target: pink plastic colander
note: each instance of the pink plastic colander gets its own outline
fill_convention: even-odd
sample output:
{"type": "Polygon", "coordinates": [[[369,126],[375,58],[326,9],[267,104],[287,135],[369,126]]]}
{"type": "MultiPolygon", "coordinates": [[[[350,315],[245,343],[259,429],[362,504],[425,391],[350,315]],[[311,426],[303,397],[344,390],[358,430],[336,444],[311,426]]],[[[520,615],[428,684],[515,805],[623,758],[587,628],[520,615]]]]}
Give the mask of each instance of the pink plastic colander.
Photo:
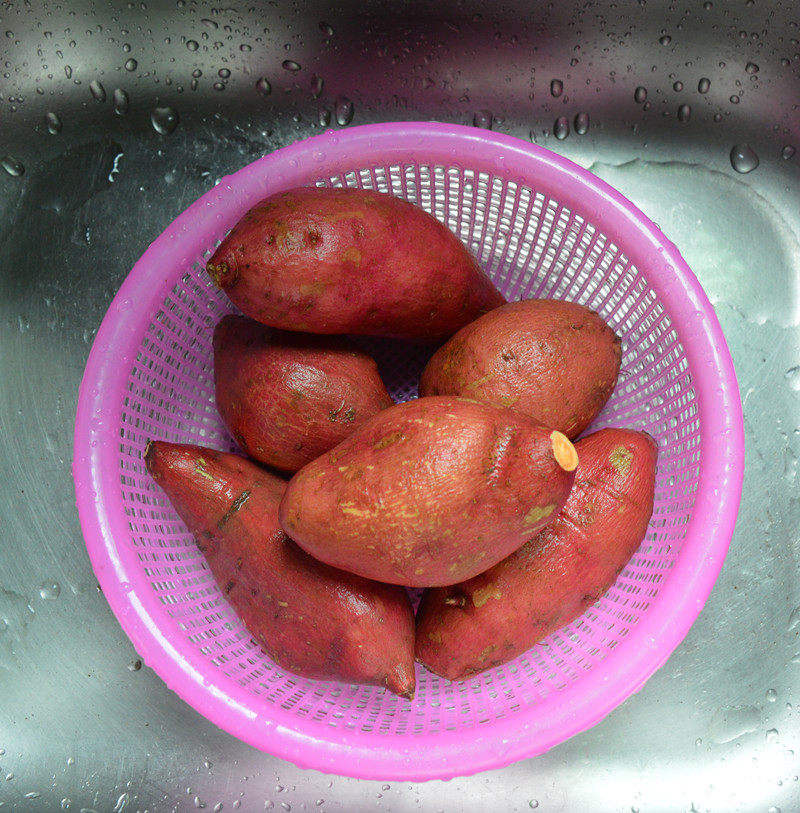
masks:
{"type": "MultiPolygon", "coordinates": [[[[743,468],[742,415],[733,365],[712,306],[677,250],[641,212],[607,184],[562,157],[518,139],[472,128],[434,123],[390,123],[327,132],[267,155],[223,180],[180,215],[147,250],[122,285],[98,331],[81,386],[76,422],[74,469],[78,509],[92,565],[110,605],[141,656],[179,696],[220,727],[256,747],[308,768],[366,778],[418,780],[463,775],[536,755],[594,724],[643,684],[685,636],[715,582],[730,541],[740,497],[743,468]],[[659,443],[655,508],[645,540],[608,593],[580,618],[511,663],[464,682],[450,683],[418,667],[416,699],[409,702],[376,688],[307,680],[276,667],[249,635],[220,592],[191,536],[146,472],[142,453],[149,437],[233,449],[215,409],[211,341],[214,324],[233,308],[204,272],[205,261],[224,235],[253,204],[278,190],[312,184],[372,188],[405,198],[434,213],[472,250],[509,299],[548,297],[575,300],[597,310],[623,339],[622,371],[613,397],[592,428],[610,425],[647,430],[659,443]]],[[[420,350],[377,343],[381,370],[393,395],[401,400],[415,395],[420,350]]]]}

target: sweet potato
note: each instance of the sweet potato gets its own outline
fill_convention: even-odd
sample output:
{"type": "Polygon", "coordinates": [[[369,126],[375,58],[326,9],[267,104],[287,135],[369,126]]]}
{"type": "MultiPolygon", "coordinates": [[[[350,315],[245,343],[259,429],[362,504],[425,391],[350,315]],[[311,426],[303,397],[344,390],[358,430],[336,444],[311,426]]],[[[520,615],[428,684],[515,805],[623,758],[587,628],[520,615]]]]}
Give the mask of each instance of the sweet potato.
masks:
{"type": "Polygon", "coordinates": [[[459,395],[518,410],[574,439],[586,429],[608,400],[617,381],[621,357],[621,341],[598,314],[576,303],[564,301],[539,299],[509,303],[488,313],[460,330],[432,356],[421,377],[419,395],[459,395]]]}
{"type": "Polygon", "coordinates": [[[280,192],[262,201],[245,214],[219,246],[205,267],[213,280],[246,315],[273,327],[314,333],[374,335],[434,342],[443,340],[474,319],[505,301],[459,239],[432,215],[400,198],[368,190],[306,187],[280,192]]]}
{"type": "Polygon", "coordinates": [[[170,498],[172,505],[194,535],[216,581],[245,626],[274,661],[286,669],[305,677],[381,685],[404,697],[412,697],[415,685],[413,655],[413,609],[403,588],[372,582],[317,562],[288,539],[278,524],[277,510],[286,482],[242,457],[201,447],[153,441],[146,447],[145,460],[149,472],[170,498]]]}
{"type": "Polygon", "coordinates": [[[290,481],[280,507],[280,520],[287,533],[310,554],[331,565],[380,581],[411,586],[446,585],[481,572],[509,554],[558,513],[572,485],[577,458],[570,440],[518,413],[459,398],[439,397],[409,401],[378,413],[327,454],[303,467],[290,481]]]}
{"type": "Polygon", "coordinates": [[[429,669],[450,680],[460,680],[511,660],[578,617],[607,591],[644,538],[653,507],[657,445],[646,433],[622,429],[603,429],[576,442],[579,462],[574,486],[561,513],[552,523],[514,553],[484,573],[455,586],[425,590],[417,615],[416,659],[429,669]]]}
{"type": "Polygon", "coordinates": [[[393,403],[379,375],[375,361],[344,337],[311,335],[271,329],[247,317],[228,315],[217,324],[213,338],[216,403],[221,417],[243,451],[254,459],[287,472],[293,472],[333,447],[370,417],[393,403]]]}

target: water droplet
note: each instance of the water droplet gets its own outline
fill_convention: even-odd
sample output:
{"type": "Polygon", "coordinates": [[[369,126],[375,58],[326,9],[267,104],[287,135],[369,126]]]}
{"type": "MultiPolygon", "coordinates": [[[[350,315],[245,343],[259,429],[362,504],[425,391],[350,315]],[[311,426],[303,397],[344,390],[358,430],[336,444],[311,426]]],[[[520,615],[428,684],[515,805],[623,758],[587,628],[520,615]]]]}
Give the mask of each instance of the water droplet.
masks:
{"type": "Polygon", "coordinates": [[[223,79],[227,79],[231,77],[231,72],[228,68],[223,68],[218,71],[218,76],[223,79]]]}
{"type": "Polygon", "coordinates": [[[72,77],[72,68],[70,65],[66,65],[64,69],[66,77],[69,79],[72,77]]]}
{"type": "Polygon", "coordinates": [[[730,153],[730,161],[733,168],[738,172],[744,174],[748,173],[756,169],[759,164],[759,158],[753,149],[744,143],[733,147],[730,153]]]}
{"type": "Polygon", "coordinates": [[[760,69],[758,65],[752,62],[748,62],[745,67],[746,73],[752,75],[757,73],[760,69]]]}
{"type": "Polygon", "coordinates": [[[40,797],[42,793],[33,791],[34,792],[25,793],[24,798],[29,799],[35,799],[40,797]]]}
{"type": "Polygon", "coordinates": [[[341,96],[336,99],[334,111],[337,124],[341,126],[346,126],[353,120],[354,112],[354,107],[352,101],[346,97],[341,96]]]}
{"type": "Polygon", "coordinates": [[[677,81],[673,83],[673,89],[675,92],[679,92],[683,91],[684,87],[683,83],[679,81],[677,81]]]}
{"type": "Polygon", "coordinates": [[[796,152],[796,148],[791,145],[787,145],[782,148],[781,154],[783,159],[787,160],[793,157],[796,152]]]}
{"type": "Polygon", "coordinates": [[[791,631],[795,629],[800,626],[800,605],[794,609],[790,615],[788,625],[788,631],[791,631]]]}
{"type": "Polygon", "coordinates": [[[112,98],[114,110],[117,115],[126,115],[129,109],[129,95],[122,89],[118,88],[114,90],[112,98]]]}
{"type": "Polygon", "coordinates": [[[553,132],[557,139],[562,140],[568,137],[570,130],[569,122],[566,116],[561,116],[555,122],[553,132]]]}
{"type": "Polygon", "coordinates": [[[318,119],[320,126],[325,128],[329,126],[331,122],[331,114],[330,110],[321,108],[318,113],[318,119]]]}
{"type": "Polygon", "coordinates": [[[89,89],[94,99],[103,103],[106,99],[106,92],[101,82],[95,79],[90,82],[89,89]]]}
{"type": "Polygon", "coordinates": [[[45,581],[40,587],[39,591],[40,597],[44,600],[56,600],[60,594],[61,588],[57,581],[45,581]]]}
{"type": "Polygon", "coordinates": [[[529,808],[534,809],[538,808],[539,804],[538,800],[534,799],[531,799],[528,804],[529,808]]]}
{"type": "MultiPolygon", "coordinates": [[[[768,808],[767,813],[781,813],[781,808],[773,805],[768,808]]],[[[781,784],[780,781],[779,784],[781,784]]]]}
{"type": "Polygon", "coordinates": [[[491,111],[483,109],[475,112],[473,118],[473,126],[480,128],[492,130],[493,118],[491,111]]]}
{"type": "Polygon", "coordinates": [[[142,662],[140,659],[136,659],[129,662],[128,667],[127,667],[129,671],[134,672],[141,670],[142,666],[142,662]]]}
{"type": "Polygon", "coordinates": [[[694,743],[696,747],[700,747],[701,746],[703,742],[702,738],[697,738],[694,743]]]}
{"type": "Polygon", "coordinates": [[[281,807],[288,813],[292,810],[291,804],[287,802],[281,802],[281,807]]]}
{"type": "Polygon", "coordinates": [[[300,64],[293,60],[284,60],[282,63],[282,67],[286,70],[292,72],[298,72],[301,68],[300,64]]]}
{"type": "Polygon", "coordinates": [[[666,46],[670,44],[671,42],[671,36],[668,35],[664,35],[659,38],[659,42],[662,46],[666,46]]]}
{"type": "Polygon", "coordinates": [[[191,39],[187,41],[186,45],[188,49],[193,52],[197,51],[199,48],[199,43],[195,40],[191,39]]]}
{"type": "Polygon", "coordinates": [[[25,172],[25,167],[20,161],[10,156],[4,156],[0,161],[0,166],[10,175],[14,177],[22,176],[25,172]]]}
{"type": "Polygon", "coordinates": [[[579,112],[574,119],[574,129],[577,134],[583,135],[588,131],[590,122],[589,115],[584,112],[579,112]]]}
{"type": "Polygon", "coordinates": [[[208,28],[212,30],[216,30],[219,28],[219,24],[215,21],[211,19],[207,18],[201,18],[201,22],[208,28]]]}
{"type": "Polygon", "coordinates": [[[120,795],[111,813],[121,813],[126,807],[131,798],[129,793],[126,792],[120,795]]]}
{"type": "Polygon", "coordinates": [[[213,811],[213,813],[220,813],[223,809],[223,805],[222,803],[218,803],[214,806],[213,811]]]}
{"type": "Polygon", "coordinates": [[[266,800],[264,805],[264,809],[266,810],[270,810],[274,808],[274,802],[271,800],[266,800]]]}
{"type": "Polygon", "coordinates": [[[173,132],[177,126],[179,121],[179,117],[177,112],[174,108],[167,106],[155,107],[151,112],[151,122],[154,129],[159,133],[163,135],[167,135],[173,132]]]}
{"type": "Polygon", "coordinates": [[[715,113],[713,117],[713,122],[717,123],[721,122],[723,117],[721,113],[715,113]]]}
{"type": "Polygon", "coordinates": [[[777,699],[777,691],[773,688],[769,688],[766,693],[766,699],[770,702],[775,702],[777,699]]]}
{"type": "Polygon", "coordinates": [[[739,104],[740,100],[739,96],[734,94],[729,97],[729,100],[731,104],[739,104]]]}
{"type": "Polygon", "coordinates": [[[772,728],[767,730],[765,734],[765,739],[769,742],[775,741],[777,738],[779,733],[776,728],[772,728]]]}
{"type": "Polygon", "coordinates": [[[642,86],[638,86],[634,92],[634,99],[636,103],[640,104],[644,103],[647,99],[647,89],[642,86]]]}
{"type": "Polygon", "coordinates": [[[124,64],[125,71],[131,72],[135,71],[138,66],[137,60],[133,58],[129,58],[124,64]]]}
{"type": "Polygon", "coordinates": [[[240,808],[241,804],[241,800],[237,799],[233,802],[233,808],[238,810],[240,808]]]}
{"type": "Polygon", "coordinates": [[[311,90],[312,98],[316,99],[319,98],[322,93],[324,85],[324,79],[318,75],[314,74],[311,79],[311,90]]]}
{"type": "Polygon", "coordinates": [[[563,84],[562,80],[558,79],[552,79],[550,86],[550,90],[551,94],[555,99],[561,96],[563,92],[563,84]]]}
{"type": "Polygon", "coordinates": [[[60,805],[63,810],[68,810],[72,803],[71,799],[65,797],[61,801],[60,805]]]}
{"type": "Polygon", "coordinates": [[[55,112],[48,112],[45,116],[45,121],[46,127],[49,133],[55,135],[61,132],[62,128],[62,123],[60,118],[55,112]]]}
{"type": "Polygon", "coordinates": [[[264,96],[268,96],[272,92],[272,88],[270,83],[265,77],[261,77],[256,81],[255,86],[257,92],[264,96]]]}
{"type": "Polygon", "coordinates": [[[688,122],[691,116],[692,111],[691,106],[687,104],[682,104],[678,109],[678,119],[683,123],[688,122]]]}
{"type": "Polygon", "coordinates": [[[206,806],[206,804],[200,800],[199,796],[195,796],[193,800],[194,807],[198,809],[204,809],[206,806]]]}
{"type": "Polygon", "coordinates": [[[709,731],[712,741],[717,744],[724,744],[735,740],[745,735],[750,734],[758,730],[761,720],[761,715],[759,709],[753,706],[726,706],[717,710],[710,721],[709,731]]]}
{"type": "Polygon", "coordinates": [[[73,757],[68,757],[66,761],[67,766],[71,766],[75,764],[75,761],[73,757]]]}
{"type": "Polygon", "coordinates": [[[320,22],[319,25],[320,30],[328,37],[333,36],[334,30],[328,23],[324,22],[320,22]]]}
{"type": "Polygon", "coordinates": [[[710,80],[707,78],[701,78],[698,83],[698,92],[701,94],[705,94],[709,91],[710,87],[710,80]]]}

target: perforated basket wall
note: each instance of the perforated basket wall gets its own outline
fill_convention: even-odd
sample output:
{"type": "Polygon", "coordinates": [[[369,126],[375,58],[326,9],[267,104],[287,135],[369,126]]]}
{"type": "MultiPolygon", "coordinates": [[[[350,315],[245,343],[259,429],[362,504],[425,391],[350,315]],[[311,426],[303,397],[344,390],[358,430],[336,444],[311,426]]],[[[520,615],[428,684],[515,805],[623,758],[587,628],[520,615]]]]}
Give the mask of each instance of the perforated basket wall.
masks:
{"type": "MultiPolygon", "coordinates": [[[[741,485],[741,417],[733,368],[711,307],[677,251],[639,211],[599,180],[546,150],[506,137],[437,124],[394,124],[357,128],[304,141],[256,162],[223,182],[191,207],[150,247],[124,284],[105,318],[86,369],[76,424],[75,472],[79,509],[92,562],[111,605],[144,658],[180,695],[219,725],[256,746],[310,767],[346,774],[387,778],[424,778],[462,774],[538,753],[592,724],[642,684],[680,641],[707,597],[728,546],[741,485]],[[592,429],[610,425],[647,430],[658,442],[659,453],[655,508],[644,542],[607,594],[580,618],[511,663],[463,683],[450,683],[417,667],[417,697],[409,703],[376,688],[306,680],[276,667],[246,631],[221,594],[190,534],[145,471],[142,454],[149,437],[235,449],[215,410],[211,344],[213,326],[233,308],[204,272],[205,259],[248,207],[275,190],[303,184],[362,187],[401,196],[432,212],[470,247],[508,299],[543,297],[570,299],[598,311],[624,340],[620,384],[592,429]]],[[[394,341],[366,340],[395,399],[413,398],[427,351],[394,341]]]]}

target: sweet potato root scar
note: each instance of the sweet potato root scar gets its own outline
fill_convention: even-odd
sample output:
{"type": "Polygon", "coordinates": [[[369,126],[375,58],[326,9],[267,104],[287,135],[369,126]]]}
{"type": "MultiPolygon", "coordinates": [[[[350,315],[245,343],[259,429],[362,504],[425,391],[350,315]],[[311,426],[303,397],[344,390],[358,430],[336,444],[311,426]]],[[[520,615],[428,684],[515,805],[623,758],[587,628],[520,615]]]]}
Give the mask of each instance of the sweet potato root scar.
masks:
{"type": "Polygon", "coordinates": [[[379,440],[373,444],[373,448],[377,450],[382,449],[398,441],[405,439],[405,434],[401,431],[396,431],[389,434],[379,440]]]}
{"type": "Polygon", "coordinates": [[[250,490],[245,490],[234,500],[230,507],[217,523],[217,527],[221,530],[227,523],[242,507],[246,503],[250,496],[250,490]]]}
{"type": "Polygon", "coordinates": [[[565,435],[555,430],[550,434],[550,438],[554,456],[560,467],[565,471],[570,472],[576,470],[578,463],[578,456],[574,447],[570,441],[565,435]]]}

